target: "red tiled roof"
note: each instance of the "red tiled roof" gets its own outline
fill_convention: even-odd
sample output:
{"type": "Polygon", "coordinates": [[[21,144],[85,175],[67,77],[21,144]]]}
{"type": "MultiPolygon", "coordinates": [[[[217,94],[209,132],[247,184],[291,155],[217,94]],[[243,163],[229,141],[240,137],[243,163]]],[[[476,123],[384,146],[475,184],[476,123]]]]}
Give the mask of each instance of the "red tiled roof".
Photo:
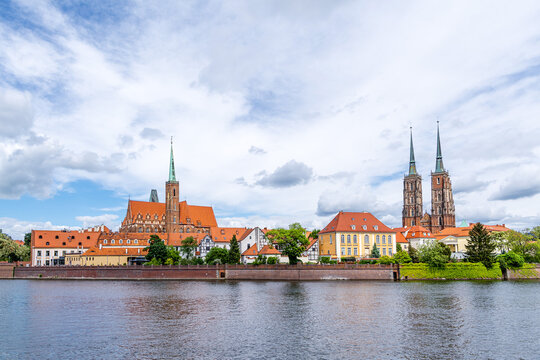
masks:
{"type": "Polygon", "coordinates": [[[244,256],[258,256],[257,247],[258,246],[254,245],[252,246],[246,250],[240,255],[244,256]]]}
{"type": "Polygon", "coordinates": [[[266,245],[259,251],[259,255],[281,255],[281,252],[274,248],[271,248],[267,245],[266,245]]]}
{"type": "MultiPolygon", "coordinates": [[[[461,237],[467,237],[475,224],[470,224],[469,226],[465,227],[446,228],[435,234],[433,234],[436,239],[439,240],[448,236],[461,237]]],[[[497,232],[508,231],[511,229],[506,228],[505,225],[484,225],[485,229],[489,232],[497,232]]]]}
{"type": "Polygon", "coordinates": [[[310,244],[307,246],[306,250],[308,250],[319,240],[317,239],[307,239],[310,240],[310,244]]]}
{"type": "Polygon", "coordinates": [[[23,246],[24,245],[24,241],[20,240],[12,240],[20,246],[23,246]]]}
{"type": "Polygon", "coordinates": [[[406,238],[408,239],[415,238],[434,238],[436,237],[432,234],[431,234],[429,230],[424,227],[420,226],[413,226],[409,228],[406,234],[406,238]]]}
{"type": "MultiPolygon", "coordinates": [[[[189,205],[186,201],[179,202],[180,223],[185,224],[189,223],[196,226],[211,227],[217,227],[217,222],[212,207],[206,206],[189,205]]],[[[147,214],[153,219],[157,214],[158,220],[162,220],[166,210],[166,204],[164,203],[138,201],[130,200],[128,206],[128,213],[123,222],[125,225],[125,221],[128,217],[128,214],[131,215],[131,221],[135,221],[139,213],[145,219],[147,214]]]]}
{"type": "Polygon", "coordinates": [[[182,245],[182,241],[189,237],[193,237],[197,242],[197,244],[200,244],[202,240],[206,236],[210,234],[204,233],[191,233],[185,232],[187,233],[170,233],[168,238],[168,240],[166,235],[164,235],[165,241],[166,244],[170,246],[180,246],[182,245]]]}
{"type": "Polygon", "coordinates": [[[409,243],[406,238],[405,238],[401,232],[397,232],[396,235],[396,242],[399,243],[409,243]]]}
{"type": "Polygon", "coordinates": [[[92,247],[82,254],[80,256],[122,256],[120,255],[129,256],[143,256],[148,253],[144,249],[136,248],[131,248],[127,247],[123,248],[104,248],[100,249],[96,247],[92,247]]]}
{"type": "Polygon", "coordinates": [[[81,231],[67,231],[45,230],[32,230],[32,239],[31,243],[32,247],[39,248],[76,248],[78,247],[89,248],[97,245],[99,236],[100,236],[101,232],[81,231]]]}
{"type": "Polygon", "coordinates": [[[233,235],[236,235],[237,241],[240,241],[240,237],[246,232],[247,228],[238,228],[232,227],[228,228],[224,227],[211,227],[210,232],[212,238],[214,242],[228,242],[232,239],[233,235]]]}
{"type": "Polygon", "coordinates": [[[334,218],[320,233],[326,233],[339,231],[342,232],[346,231],[351,232],[391,232],[396,232],[385,225],[373,215],[367,212],[339,212],[334,218]],[[363,226],[367,226],[364,230],[363,226]]]}

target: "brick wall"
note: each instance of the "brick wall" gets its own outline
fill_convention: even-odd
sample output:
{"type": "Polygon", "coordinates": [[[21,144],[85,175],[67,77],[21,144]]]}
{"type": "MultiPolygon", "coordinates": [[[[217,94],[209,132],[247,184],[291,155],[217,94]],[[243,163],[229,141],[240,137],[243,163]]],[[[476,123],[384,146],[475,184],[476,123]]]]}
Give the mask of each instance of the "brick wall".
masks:
{"type": "Polygon", "coordinates": [[[14,265],[12,264],[0,264],[0,278],[13,278],[13,273],[14,265]]]}

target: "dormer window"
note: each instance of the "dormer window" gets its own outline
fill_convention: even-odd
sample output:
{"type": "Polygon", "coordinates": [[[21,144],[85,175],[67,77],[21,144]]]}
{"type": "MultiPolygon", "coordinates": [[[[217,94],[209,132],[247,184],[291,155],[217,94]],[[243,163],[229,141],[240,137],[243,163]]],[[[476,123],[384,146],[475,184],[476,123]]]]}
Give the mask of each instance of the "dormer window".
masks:
{"type": "Polygon", "coordinates": [[[88,241],[90,238],[90,236],[87,236],[88,241]]]}
{"type": "Polygon", "coordinates": [[[38,235],[40,236],[37,238],[42,239],[43,238],[42,235],[38,235]]]}
{"type": "Polygon", "coordinates": [[[352,230],[355,230],[356,229],[355,225],[351,225],[352,230]]]}
{"type": "Polygon", "coordinates": [[[136,238],[134,241],[134,244],[138,244],[138,240],[136,238]]]}
{"type": "Polygon", "coordinates": [[[123,242],[123,240],[121,238],[119,241],[119,244],[122,244],[123,242]]]}
{"type": "Polygon", "coordinates": [[[78,245],[81,246],[82,246],[82,242],[79,242],[78,245]]]}
{"type": "Polygon", "coordinates": [[[111,244],[115,244],[115,240],[113,239],[111,239],[111,244]]]}
{"type": "Polygon", "coordinates": [[[66,244],[66,242],[62,242],[62,245],[65,246],[66,244]]]}
{"type": "Polygon", "coordinates": [[[47,247],[49,245],[51,244],[48,242],[46,242],[47,247]]]}
{"type": "Polygon", "coordinates": [[[365,225],[362,226],[363,230],[367,230],[367,226],[365,225]]]}
{"type": "Polygon", "coordinates": [[[374,230],[378,230],[378,226],[376,225],[372,226],[374,227],[374,230]]]}
{"type": "Polygon", "coordinates": [[[107,244],[107,239],[104,239],[103,242],[103,244],[107,244]]]}
{"type": "Polygon", "coordinates": [[[130,244],[130,240],[129,239],[125,242],[128,244],[130,244]]]}
{"type": "Polygon", "coordinates": [[[59,236],[57,235],[56,234],[55,239],[59,239],[59,236]]]}

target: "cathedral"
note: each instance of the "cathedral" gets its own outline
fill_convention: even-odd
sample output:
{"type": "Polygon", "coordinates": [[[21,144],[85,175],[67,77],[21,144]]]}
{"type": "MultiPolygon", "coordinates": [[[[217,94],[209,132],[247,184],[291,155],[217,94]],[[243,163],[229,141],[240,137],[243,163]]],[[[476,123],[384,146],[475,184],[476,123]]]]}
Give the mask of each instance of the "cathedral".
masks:
{"type": "Polygon", "coordinates": [[[437,124],[437,150],[435,172],[431,172],[431,214],[423,212],[422,181],[422,177],[418,174],[415,161],[412,134],[412,128],[410,136],[410,153],[409,172],[404,178],[402,227],[410,227],[420,225],[427,229],[432,233],[436,233],[446,228],[455,227],[455,209],[449,172],[445,170],[443,164],[438,121],[437,124]]]}
{"type": "Polygon", "coordinates": [[[171,140],[171,147],[169,169],[169,176],[168,180],[165,184],[165,203],[160,203],[158,197],[156,189],[151,191],[149,202],[129,200],[126,216],[119,230],[120,233],[165,233],[169,238],[171,234],[180,233],[210,233],[210,227],[217,227],[217,223],[215,217],[212,207],[188,205],[186,201],[179,201],[179,183],[176,178],[172,142],[171,140]]]}

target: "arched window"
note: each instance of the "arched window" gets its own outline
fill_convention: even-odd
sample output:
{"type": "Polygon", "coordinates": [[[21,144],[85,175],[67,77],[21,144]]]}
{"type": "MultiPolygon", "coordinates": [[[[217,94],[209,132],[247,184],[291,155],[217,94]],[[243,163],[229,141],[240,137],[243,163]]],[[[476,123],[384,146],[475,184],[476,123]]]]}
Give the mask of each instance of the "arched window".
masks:
{"type": "Polygon", "coordinates": [[[349,235],[347,235],[347,243],[349,243],[350,245],[351,241],[351,236],[349,235]]]}
{"type": "Polygon", "coordinates": [[[392,244],[392,235],[388,235],[388,244],[392,244]]]}
{"type": "Polygon", "coordinates": [[[176,193],[174,187],[173,190],[173,196],[176,196],[176,193]]]}
{"type": "Polygon", "coordinates": [[[382,244],[386,244],[386,237],[384,234],[382,237],[382,244]]]}
{"type": "Polygon", "coordinates": [[[143,232],[143,228],[141,227],[139,227],[138,230],[138,232],[142,233],[143,232]]]}
{"type": "Polygon", "coordinates": [[[439,225],[441,225],[442,227],[443,223],[442,218],[441,216],[439,219],[439,225]]]}
{"type": "Polygon", "coordinates": [[[344,244],[345,242],[345,237],[342,233],[341,238],[341,243],[344,244]]]}
{"type": "Polygon", "coordinates": [[[354,244],[357,244],[357,235],[355,235],[357,234],[353,235],[353,240],[354,244]]]}
{"type": "Polygon", "coordinates": [[[379,244],[380,244],[380,236],[378,235],[376,235],[376,243],[379,244]]]}
{"type": "Polygon", "coordinates": [[[441,213],[442,215],[442,210],[440,206],[438,209],[439,216],[441,213]]]}
{"type": "Polygon", "coordinates": [[[115,243],[115,240],[113,239],[112,238],[110,243],[113,244],[115,243]]]}
{"type": "Polygon", "coordinates": [[[369,237],[370,236],[366,235],[364,237],[364,244],[367,244],[365,245],[369,244],[369,237]]]}
{"type": "Polygon", "coordinates": [[[105,244],[107,244],[107,239],[104,239],[103,242],[105,244]]]}
{"type": "Polygon", "coordinates": [[[150,228],[148,226],[146,229],[147,234],[148,233],[150,232],[150,228]]]}

